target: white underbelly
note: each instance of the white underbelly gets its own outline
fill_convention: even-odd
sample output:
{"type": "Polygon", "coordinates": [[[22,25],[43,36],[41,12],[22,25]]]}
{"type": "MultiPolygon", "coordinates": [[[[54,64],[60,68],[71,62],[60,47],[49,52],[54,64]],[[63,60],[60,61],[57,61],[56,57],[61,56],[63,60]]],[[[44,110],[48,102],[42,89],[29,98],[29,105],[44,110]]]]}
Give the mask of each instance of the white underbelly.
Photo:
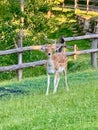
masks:
{"type": "Polygon", "coordinates": [[[64,71],[64,67],[59,67],[58,72],[61,73],[64,71]]]}
{"type": "MultiPolygon", "coordinates": [[[[56,70],[52,67],[47,67],[47,72],[50,74],[54,74],[56,70]]],[[[62,73],[64,71],[64,67],[60,67],[57,71],[60,73],[62,73]]]]}

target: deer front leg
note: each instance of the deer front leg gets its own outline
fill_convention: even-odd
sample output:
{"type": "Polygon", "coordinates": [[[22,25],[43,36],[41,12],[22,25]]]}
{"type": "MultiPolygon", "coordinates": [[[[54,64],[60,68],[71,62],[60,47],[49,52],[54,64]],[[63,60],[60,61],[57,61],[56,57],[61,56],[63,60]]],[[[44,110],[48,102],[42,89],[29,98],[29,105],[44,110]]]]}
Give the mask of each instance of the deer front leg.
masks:
{"type": "Polygon", "coordinates": [[[50,76],[51,75],[47,74],[47,87],[46,94],[47,96],[49,92],[50,80],[50,76]]]}
{"type": "Polygon", "coordinates": [[[56,72],[54,79],[54,89],[53,93],[56,93],[57,91],[58,85],[60,80],[59,73],[56,72]]]}

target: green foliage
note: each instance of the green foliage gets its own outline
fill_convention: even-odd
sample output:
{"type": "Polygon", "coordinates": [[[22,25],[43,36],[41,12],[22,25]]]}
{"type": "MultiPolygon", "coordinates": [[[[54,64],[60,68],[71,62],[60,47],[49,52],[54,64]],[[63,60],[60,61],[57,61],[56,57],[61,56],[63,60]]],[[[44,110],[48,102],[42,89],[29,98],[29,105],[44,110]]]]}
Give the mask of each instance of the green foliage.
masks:
{"type": "Polygon", "coordinates": [[[46,3],[44,4],[39,7],[39,11],[46,13],[51,9],[49,5],[46,3]]]}
{"type": "MultiPolygon", "coordinates": [[[[18,22],[19,24],[20,10],[20,3],[13,0],[7,0],[9,1],[3,0],[1,0],[0,3],[0,12],[3,12],[0,15],[0,50],[5,50],[9,49],[14,48],[14,45],[13,38],[15,38],[17,33],[16,31],[19,27],[19,26],[18,22]]],[[[4,56],[0,57],[0,66],[5,66],[13,64],[16,64],[17,63],[16,54],[12,55],[14,54],[6,56],[4,56]]],[[[0,75],[0,77],[4,78],[5,77],[5,78],[8,77],[9,74],[8,74],[5,76],[5,74],[1,74],[3,75],[0,75]]],[[[9,77],[11,77],[10,75],[9,77]]]]}
{"type": "Polygon", "coordinates": [[[64,2],[64,0],[53,0],[55,5],[56,3],[57,5],[64,2]]]}
{"type": "Polygon", "coordinates": [[[65,5],[66,4],[68,4],[71,5],[69,4],[74,5],[74,0],[64,0],[65,5]]]}
{"type": "Polygon", "coordinates": [[[42,1],[36,0],[28,0],[30,1],[26,0],[27,1],[25,1],[27,5],[28,3],[28,7],[26,7],[26,11],[27,9],[30,13],[33,9],[33,13],[35,14],[39,12],[39,11],[46,12],[49,10],[50,6],[50,4],[46,1],[48,0],[40,0],[42,1]]]}
{"type": "MultiPolygon", "coordinates": [[[[40,45],[49,43],[45,38],[46,36],[51,39],[57,39],[59,42],[59,39],[62,35],[66,37],[71,36],[73,36],[73,33],[71,29],[70,30],[70,26],[75,24],[76,23],[74,11],[73,11],[69,9],[64,9],[63,13],[61,10],[63,9],[59,8],[52,8],[53,4],[54,1],[50,1],[53,3],[51,3],[48,1],[40,0],[42,1],[36,0],[26,0],[25,3],[25,10],[23,14],[21,13],[20,8],[20,3],[19,1],[9,0],[1,0],[0,3],[1,4],[0,8],[0,12],[2,12],[0,15],[0,50],[5,50],[15,48],[14,42],[13,39],[16,39],[16,43],[18,40],[17,35],[18,35],[20,27],[20,17],[23,16],[24,18],[24,27],[23,25],[24,32],[26,35],[27,36],[23,38],[23,46],[40,45]],[[50,10],[51,8],[52,14],[52,15],[50,19],[47,19],[47,11],[50,10]]],[[[30,62],[42,59],[46,59],[45,53],[44,53],[37,51],[29,51],[31,52],[27,52],[23,53],[23,62],[30,62]]],[[[0,66],[6,66],[10,65],[17,64],[18,60],[18,58],[17,54],[11,54],[13,55],[1,56],[0,59],[0,66]]],[[[33,72],[31,74],[31,69],[25,69],[24,72],[24,77],[34,76],[34,74],[36,75],[45,74],[45,68],[43,67],[38,67],[38,69],[37,70],[33,68],[33,72]],[[30,75],[29,73],[30,71],[30,75]]],[[[15,75],[16,72],[8,72],[6,73],[1,73],[0,75],[0,79],[8,79],[13,77],[17,77],[15,75]]],[[[90,44],[86,41],[84,41],[85,45],[80,43],[77,43],[78,44],[79,48],[84,49],[88,48],[88,44],[90,44]]],[[[75,27],[78,31],[79,34],[80,32],[80,30],[78,25],[75,25],[75,27]]],[[[75,43],[77,42],[70,42],[72,43],[67,43],[71,45],[77,44],[75,43]]]]}

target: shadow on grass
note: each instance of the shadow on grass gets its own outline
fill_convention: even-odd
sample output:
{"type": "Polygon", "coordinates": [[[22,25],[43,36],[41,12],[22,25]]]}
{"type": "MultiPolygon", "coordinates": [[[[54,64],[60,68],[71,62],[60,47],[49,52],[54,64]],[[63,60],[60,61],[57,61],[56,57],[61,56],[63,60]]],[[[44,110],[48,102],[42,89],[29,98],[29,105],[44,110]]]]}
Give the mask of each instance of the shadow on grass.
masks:
{"type": "Polygon", "coordinates": [[[7,96],[11,94],[15,94],[19,95],[20,94],[24,94],[25,92],[20,89],[9,88],[1,87],[0,88],[0,98],[5,97],[3,96],[7,96]]]}
{"type": "Polygon", "coordinates": [[[46,76],[42,76],[38,78],[36,78],[36,77],[32,79],[32,78],[23,79],[23,80],[19,82],[17,81],[12,81],[11,83],[1,84],[0,87],[0,98],[4,97],[8,97],[22,95],[26,95],[31,94],[33,95],[45,93],[44,90],[45,90],[45,86],[47,81],[46,80],[46,76]]]}
{"type": "Polygon", "coordinates": [[[59,15],[57,14],[61,14],[71,16],[73,17],[75,14],[73,10],[67,11],[63,11],[63,12],[60,10],[52,10],[53,13],[59,15]]]}

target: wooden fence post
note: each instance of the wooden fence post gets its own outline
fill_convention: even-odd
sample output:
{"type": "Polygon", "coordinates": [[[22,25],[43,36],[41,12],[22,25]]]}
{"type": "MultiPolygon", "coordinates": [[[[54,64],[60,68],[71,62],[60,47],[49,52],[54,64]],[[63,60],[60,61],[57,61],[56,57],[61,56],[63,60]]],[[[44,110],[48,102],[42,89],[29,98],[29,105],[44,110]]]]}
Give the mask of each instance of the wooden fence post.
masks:
{"type": "MultiPolygon", "coordinates": [[[[91,53],[91,63],[94,68],[97,68],[97,53],[91,53]]],[[[97,49],[98,39],[93,39],[92,43],[91,47],[92,45],[92,49],[97,49]]]]}
{"type": "MultiPolygon", "coordinates": [[[[76,44],[74,46],[74,53],[76,53],[78,50],[78,48],[76,44]]],[[[74,57],[74,61],[78,60],[77,59],[77,55],[75,54],[74,57]]]]}
{"type": "MultiPolygon", "coordinates": [[[[18,46],[20,49],[23,45],[22,46],[23,40],[23,30],[24,18],[22,16],[20,19],[20,30],[19,35],[18,46]]],[[[24,0],[20,0],[20,5],[21,11],[23,14],[24,10],[24,0]]],[[[22,53],[20,53],[22,52],[18,53],[18,64],[22,64],[22,53]]],[[[22,71],[24,70],[20,69],[18,71],[18,75],[17,76],[19,77],[17,77],[19,81],[22,79],[22,71]]]]}
{"type": "Polygon", "coordinates": [[[90,0],[87,0],[87,14],[89,10],[89,4],[90,0]]]}
{"type": "Polygon", "coordinates": [[[75,13],[76,15],[76,9],[77,11],[78,3],[77,5],[78,0],[74,0],[74,5],[75,13]]]}
{"type": "Polygon", "coordinates": [[[84,34],[85,33],[89,32],[90,24],[90,19],[85,19],[83,30],[84,34]]]}
{"type": "MultiPolygon", "coordinates": [[[[97,53],[91,53],[91,63],[94,68],[97,68],[98,61],[97,60],[97,53]]],[[[92,49],[97,49],[98,43],[98,38],[94,39],[93,38],[92,45],[92,49]]],[[[98,20],[94,21],[96,22],[96,24],[94,28],[94,33],[97,34],[98,34],[98,20]]]]}
{"type": "MultiPolygon", "coordinates": [[[[22,47],[23,37],[23,30],[21,29],[19,34],[18,47],[21,48],[22,47]]],[[[18,53],[18,65],[21,64],[22,64],[22,53],[20,53],[22,52],[18,53]]],[[[20,69],[19,68],[17,77],[19,81],[22,79],[22,69],[20,69]]]]}

